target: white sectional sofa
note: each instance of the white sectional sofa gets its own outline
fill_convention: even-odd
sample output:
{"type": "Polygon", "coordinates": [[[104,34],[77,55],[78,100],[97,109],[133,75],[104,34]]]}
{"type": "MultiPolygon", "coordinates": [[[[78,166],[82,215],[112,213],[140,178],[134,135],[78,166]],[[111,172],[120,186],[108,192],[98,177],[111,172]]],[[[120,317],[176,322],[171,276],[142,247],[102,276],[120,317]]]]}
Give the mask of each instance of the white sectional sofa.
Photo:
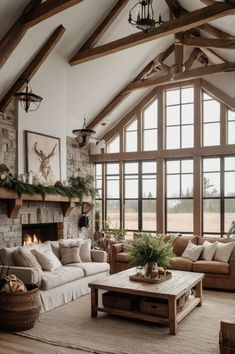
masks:
{"type": "MultiPolygon", "coordinates": [[[[0,248],[0,274],[4,265],[4,273],[6,273],[8,268],[9,274],[14,274],[26,284],[35,284],[39,287],[42,305],[42,312],[45,312],[74,300],[85,294],[89,293],[88,283],[94,280],[103,278],[109,275],[110,266],[107,262],[107,256],[106,252],[99,250],[90,250],[91,262],[82,262],[63,265],[55,270],[50,272],[37,268],[17,266],[15,261],[14,254],[18,247],[13,247],[9,248],[0,248]]],[[[54,254],[60,259],[60,254],[59,241],[51,241],[46,243],[51,245],[51,247],[54,254]]],[[[36,249],[41,245],[34,245],[29,249],[36,249]]]]}

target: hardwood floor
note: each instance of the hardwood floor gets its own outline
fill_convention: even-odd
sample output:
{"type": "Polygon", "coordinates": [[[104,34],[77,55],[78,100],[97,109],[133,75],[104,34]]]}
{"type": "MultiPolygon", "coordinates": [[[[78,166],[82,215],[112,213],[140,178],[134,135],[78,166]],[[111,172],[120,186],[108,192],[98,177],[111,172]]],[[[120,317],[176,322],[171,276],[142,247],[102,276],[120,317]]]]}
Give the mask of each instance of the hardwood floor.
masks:
{"type": "MultiPolygon", "coordinates": [[[[60,354],[87,354],[87,351],[82,351],[75,349],[65,348],[59,347],[34,340],[33,340],[12,334],[6,333],[0,331],[0,354],[60,354]]],[[[226,299],[226,298],[235,299],[235,293],[231,292],[211,291],[203,291],[203,295],[205,298],[210,296],[226,299]]]]}
{"type": "Polygon", "coordinates": [[[87,352],[69,348],[65,348],[59,347],[34,340],[29,339],[27,338],[21,337],[17,335],[0,332],[0,353],[3,354],[60,354],[87,354],[87,352]]]}

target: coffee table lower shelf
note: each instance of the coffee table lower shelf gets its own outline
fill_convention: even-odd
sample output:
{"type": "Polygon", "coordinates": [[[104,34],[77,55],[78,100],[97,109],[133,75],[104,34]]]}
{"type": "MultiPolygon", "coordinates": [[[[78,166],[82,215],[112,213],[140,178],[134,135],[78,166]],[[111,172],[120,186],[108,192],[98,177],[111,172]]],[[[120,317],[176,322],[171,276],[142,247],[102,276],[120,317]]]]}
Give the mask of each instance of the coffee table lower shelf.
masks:
{"type": "MultiPolygon", "coordinates": [[[[114,308],[108,307],[96,307],[94,310],[98,312],[102,312],[114,315],[136,319],[142,320],[159,324],[168,326],[170,323],[170,318],[165,318],[157,316],[147,314],[139,312],[140,311],[132,311],[114,308]]],[[[176,316],[176,322],[178,323],[186,317],[194,308],[200,304],[201,300],[200,298],[190,298],[185,304],[183,308],[176,316]]]]}

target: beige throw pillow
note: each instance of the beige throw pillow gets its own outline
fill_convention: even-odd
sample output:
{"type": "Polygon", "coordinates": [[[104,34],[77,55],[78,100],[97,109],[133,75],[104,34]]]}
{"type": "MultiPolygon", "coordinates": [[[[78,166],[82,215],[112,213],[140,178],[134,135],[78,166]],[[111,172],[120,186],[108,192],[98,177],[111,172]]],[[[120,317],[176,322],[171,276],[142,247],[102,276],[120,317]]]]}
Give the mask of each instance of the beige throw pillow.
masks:
{"type": "Polygon", "coordinates": [[[19,247],[14,253],[14,258],[16,265],[23,267],[37,268],[41,269],[41,265],[39,263],[36,258],[27,247],[19,247]]]}
{"type": "Polygon", "coordinates": [[[52,251],[42,252],[36,249],[35,249],[31,251],[33,254],[37,259],[37,260],[40,264],[42,269],[45,271],[51,272],[62,266],[61,262],[59,260],[54,254],[52,251]]]}
{"type": "Polygon", "coordinates": [[[223,262],[227,263],[229,260],[231,254],[233,250],[235,243],[235,242],[227,243],[216,242],[217,246],[216,252],[214,258],[214,260],[223,262]]]}
{"type": "Polygon", "coordinates": [[[203,245],[199,246],[196,245],[190,241],[189,241],[187,246],[181,257],[194,261],[194,262],[198,260],[203,249],[203,245]]]}
{"type": "Polygon", "coordinates": [[[208,261],[212,261],[213,258],[215,254],[217,247],[217,243],[215,242],[211,243],[206,240],[203,244],[203,248],[202,252],[201,259],[208,261]]]}
{"type": "Polygon", "coordinates": [[[80,244],[74,245],[67,245],[60,244],[61,263],[64,265],[72,263],[81,263],[82,261],[80,257],[80,244]]]}
{"type": "Polygon", "coordinates": [[[81,240],[80,251],[80,257],[82,262],[89,262],[93,261],[91,259],[91,239],[87,239],[82,241],[81,240]]]}

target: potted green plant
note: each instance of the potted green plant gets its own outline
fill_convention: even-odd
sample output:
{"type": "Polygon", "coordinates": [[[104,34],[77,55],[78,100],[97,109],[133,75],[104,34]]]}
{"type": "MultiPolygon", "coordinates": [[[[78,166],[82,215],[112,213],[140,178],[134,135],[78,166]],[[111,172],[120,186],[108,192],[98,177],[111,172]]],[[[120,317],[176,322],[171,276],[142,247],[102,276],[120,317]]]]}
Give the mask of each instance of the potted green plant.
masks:
{"type": "Polygon", "coordinates": [[[153,270],[157,267],[161,267],[165,269],[168,265],[171,259],[174,255],[173,250],[173,246],[171,242],[166,242],[163,240],[164,236],[152,237],[151,234],[142,234],[142,237],[134,241],[132,246],[129,252],[129,256],[132,258],[135,265],[142,268],[144,272],[144,277],[148,279],[152,279],[153,270]]]}
{"type": "Polygon", "coordinates": [[[122,242],[125,238],[126,231],[125,230],[121,228],[117,228],[117,225],[114,226],[111,221],[105,221],[104,226],[104,230],[106,234],[107,238],[108,237],[115,242],[122,242]]]}

